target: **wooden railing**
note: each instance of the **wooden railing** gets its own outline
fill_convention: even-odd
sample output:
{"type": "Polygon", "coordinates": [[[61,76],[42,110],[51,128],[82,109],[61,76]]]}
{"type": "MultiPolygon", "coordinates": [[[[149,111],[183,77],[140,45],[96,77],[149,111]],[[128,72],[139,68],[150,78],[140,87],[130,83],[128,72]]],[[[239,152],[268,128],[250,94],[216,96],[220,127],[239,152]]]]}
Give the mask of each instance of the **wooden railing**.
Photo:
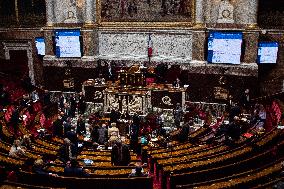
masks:
{"type": "Polygon", "coordinates": [[[279,162],[273,163],[270,165],[266,165],[261,168],[256,169],[238,174],[236,174],[232,176],[220,179],[202,183],[189,185],[179,185],[175,188],[182,189],[187,189],[191,188],[200,189],[214,189],[219,188],[217,189],[226,188],[250,188],[250,187],[258,184],[267,182],[269,177],[273,177],[281,172],[281,162],[277,161],[279,162]]]}
{"type": "Polygon", "coordinates": [[[70,188],[75,189],[79,188],[90,189],[96,188],[97,189],[115,189],[119,188],[128,189],[152,189],[153,187],[153,180],[151,177],[129,178],[86,178],[68,177],[64,177],[60,176],[56,177],[48,177],[27,172],[20,172],[19,175],[19,180],[17,180],[21,183],[33,185],[45,186],[52,187],[63,187],[68,189],[70,188]]]}
{"type": "Polygon", "coordinates": [[[195,184],[204,182],[203,183],[222,178],[227,177],[230,175],[237,174],[244,172],[248,170],[253,170],[263,166],[264,165],[268,164],[273,161],[277,160],[279,156],[280,157],[284,155],[283,148],[284,150],[284,141],[282,141],[282,142],[276,145],[280,153],[275,158],[272,154],[272,150],[270,149],[267,150],[259,154],[254,155],[248,158],[225,165],[217,166],[213,168],[200,170],[200,171],[190,171],[179,174],[174,174],[170,176],[170,188],[175,188],[176,185],[188,184],[195,183],[195,184]],[[206,177],[203,176],[206,175],[206,177]]]}

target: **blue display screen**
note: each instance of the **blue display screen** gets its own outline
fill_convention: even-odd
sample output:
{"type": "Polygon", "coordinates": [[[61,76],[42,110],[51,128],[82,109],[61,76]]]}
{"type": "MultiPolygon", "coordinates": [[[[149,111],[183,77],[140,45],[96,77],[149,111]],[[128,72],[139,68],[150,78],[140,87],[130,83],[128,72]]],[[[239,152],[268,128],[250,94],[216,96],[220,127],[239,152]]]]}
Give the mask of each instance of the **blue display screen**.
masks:
{"type": "Polygon", "coordinates": [[[45,53],[45,42],[44,37],[37,37],[36,36],[35,41],[37,52],[38,55],[43,55],[44,57],[45,53]]]}
{"type": "Polygon", "coordinates": [[[80,34],[80,30],[56,30],[55,33],[55,53],[57,57],[80,57],[82,56],[81,49],[80,34]]]}
{"type": "Polygon", "coordinates": [[[275,64],[277,61],[278,48],[279,44],[276,42],[259,42],[258,46],[258,50],[257,61],[259,64],[275,64]]]}
{"type": "Polygon", "coordinates": [[[207,61],[210,63],[215,63],[236,64],[240,64],[240,61],[242,49],[242,40],[243,34],[240,32],[228,32],[210,31],[208,39],[208,50],[207,61]]]}

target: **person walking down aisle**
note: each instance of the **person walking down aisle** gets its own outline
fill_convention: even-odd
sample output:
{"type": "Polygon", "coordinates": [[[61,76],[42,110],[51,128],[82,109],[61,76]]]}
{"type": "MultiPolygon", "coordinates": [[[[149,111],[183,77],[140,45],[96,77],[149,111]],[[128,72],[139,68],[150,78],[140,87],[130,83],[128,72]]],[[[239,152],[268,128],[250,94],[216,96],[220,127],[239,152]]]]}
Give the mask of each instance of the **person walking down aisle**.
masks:
{"type": "Polygon", "coordinates": [[[111,161],[114,166],[126,166],[130,163],[131,157],[130,158],[130,153],[129,149],[127,145],[123,144],[121,140],[117,140],[113,146],[112,148],[111,157],[111,161]]]}
{"type": "Polygon", "coordinates": [[[59,154],[59,158],[63,163],[67,163],[69,161],[73,158],[77,156],[77,148],[73,143],[72,145],[71,141],[67,138],[64,139],[64,143],[60,148],[58,154],[59,154]]]}
{"type": "Polygon", "coordinates": [[[98,129],[98,143],[102,145],[103,145],[107,142],[108,130],[106,127],[106,124],[102,124],[98,129]]]}
{"type": "Polygon", "coordinates": [[[79,93],[78,102],[78,113],[80,114],[84,114],[86,109],[86,104],[85,97],[82,92],[79,93]]]}
{"type": "Polygon", "coordinates": [[[82,115],[79,115],[77,123],[77,134],[85,134],[86,132],[86,128],[85,121],[82,115]]]}

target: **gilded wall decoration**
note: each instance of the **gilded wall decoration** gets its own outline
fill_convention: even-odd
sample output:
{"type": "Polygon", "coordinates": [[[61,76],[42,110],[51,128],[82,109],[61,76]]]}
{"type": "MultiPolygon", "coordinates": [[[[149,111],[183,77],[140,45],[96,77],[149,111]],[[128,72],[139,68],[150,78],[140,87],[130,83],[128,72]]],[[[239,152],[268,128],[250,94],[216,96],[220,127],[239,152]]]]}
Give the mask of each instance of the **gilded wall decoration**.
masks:
{"type": "Polygon", "coordinates": [[[98,0],[98,10],[100,15],[101,22],[153,22],[192,22],[194,18],[194,0],[98,0]]]}

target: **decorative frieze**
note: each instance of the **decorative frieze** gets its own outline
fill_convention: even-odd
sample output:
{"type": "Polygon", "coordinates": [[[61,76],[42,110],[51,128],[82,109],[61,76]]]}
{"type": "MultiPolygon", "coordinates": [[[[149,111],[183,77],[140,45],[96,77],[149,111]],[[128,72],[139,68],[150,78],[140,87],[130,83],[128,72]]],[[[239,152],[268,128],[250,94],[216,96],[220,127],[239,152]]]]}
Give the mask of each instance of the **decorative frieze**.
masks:
{"type": "Polygon", "coordinates": [[[148,61],[148,56],[147,51],[149,40],[151,40],[153,51],[151,59],[158,62],[161,61],[172,61],[183,62],[191,60],[192,48],[192,36],[191,32],[182,33],[178,30],[176,33],[166,32],[157,32],[155,31],[151,33],[143,32],[105,32],[101,31],[99,34],[99,58],[105,59],[122,60],[127,60],[148,61]]]}

